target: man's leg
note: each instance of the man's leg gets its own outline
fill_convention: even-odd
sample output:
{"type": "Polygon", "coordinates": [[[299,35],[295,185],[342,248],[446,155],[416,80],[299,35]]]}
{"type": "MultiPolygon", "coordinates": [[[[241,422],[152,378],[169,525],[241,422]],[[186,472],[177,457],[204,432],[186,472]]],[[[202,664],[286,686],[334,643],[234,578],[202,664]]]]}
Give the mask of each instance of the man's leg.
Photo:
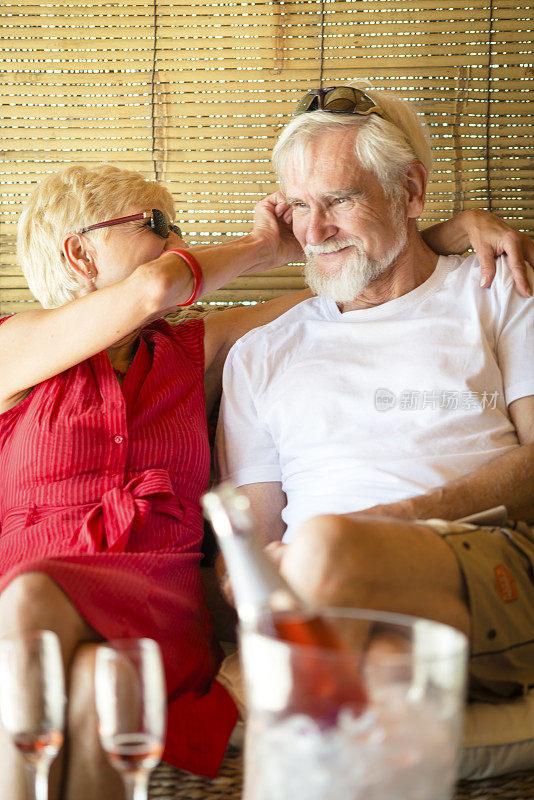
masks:
{"type": "Polygon", "coordinates": [[[470,636],[470,620],[465,586],[456,556],[450,547],[435,530],[422,524],[403,520],[370,516],[350,519],[335,515],[325,515],[308,520],[281,554],[281,572],[303,597],[319,605],[369,608],[425,617],[453,626],[470,636]]]}

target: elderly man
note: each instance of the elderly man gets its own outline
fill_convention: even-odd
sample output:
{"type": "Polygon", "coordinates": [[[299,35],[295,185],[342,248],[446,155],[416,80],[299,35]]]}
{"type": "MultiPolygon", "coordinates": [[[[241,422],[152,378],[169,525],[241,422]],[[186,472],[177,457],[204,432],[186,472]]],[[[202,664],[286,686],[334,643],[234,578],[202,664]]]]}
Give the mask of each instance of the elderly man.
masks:
{"type": "Polygon", "coordinates": [[[466,269],[461,256],[437,257],[421,239],[416,222],[423,209],[431,152],[420,121],[407,103],[384,93],[339,88],[308,95],[299,114],[283,131],[273,155],[284,196],[276,210],[292,220],[294,234],[307,255],[305,278],[316,296],[296,306],[275,321],[246,335],[234,347],[226,363],[218,447],[221,473],[250,496],[264,540],[292,542],[277,548],[282,570],[303,595],[327,603],[355,605],[425,616],[454,625],[470,636],[472,695],[513,695],[534,681],[534,539],[527,521],[534,520],[534,302],[520,297],[502,264],[490,290],[480,291],[477,269],[466,269]],[[512,521],[500,528],[445,523],[499,505],[505,506],[512,521]]]}

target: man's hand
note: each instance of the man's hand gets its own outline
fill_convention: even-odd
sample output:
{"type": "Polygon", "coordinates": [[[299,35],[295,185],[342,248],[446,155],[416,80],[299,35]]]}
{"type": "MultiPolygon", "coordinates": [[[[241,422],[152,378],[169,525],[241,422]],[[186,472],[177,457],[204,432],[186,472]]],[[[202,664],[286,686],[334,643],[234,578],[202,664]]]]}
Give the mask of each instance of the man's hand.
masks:
{"type": "Polygon", "coordinates": [[[282,192],[278,191],[261,200],[256,206],[254,212],[254,223],[252,235],[266,242],[272,253],[270,261],[272,267],[279,267],[295,261],[301,261],[305,258],[302,249],[293,235],[292,226],[292,212],[282,192]]]}
{"type": "Polygon", "coordinates": [[[269,556],[273,561],[279,570],[281,565],[282,560],[287,544],[277,541],[275,541],[268,544],[264,549],[265,554],[269,556]]]}
{"type": "Polygon", "coordinates": [[[233,607],[234,605],[234,597],[232,588],[226,568],[226,565],[222,553],[219,553],[215,562],[215,571],[216,579],[219,589],[227,602],[233,607]]]}
{"type": "Polygon", "coordinates": [[[491,213],[481,210],[463,211],[463,224],[471,246],[475,251],[481,267],[481,286],[489,289],[495,276],[495,258],[502,255],[506,256],[505,262],[512,274],[516,286],[521,295],[525,297],[532,297],[532,289],[527,281],[526,267],[527,263],[534,267],[534,242],[525,234],[515,229],[491,213]]]}

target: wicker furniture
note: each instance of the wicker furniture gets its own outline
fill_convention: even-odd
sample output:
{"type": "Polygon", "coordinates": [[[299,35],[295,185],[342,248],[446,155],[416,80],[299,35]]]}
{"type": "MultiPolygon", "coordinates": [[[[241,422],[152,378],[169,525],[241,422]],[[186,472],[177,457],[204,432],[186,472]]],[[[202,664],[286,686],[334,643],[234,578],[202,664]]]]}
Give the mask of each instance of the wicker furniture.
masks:
{"type": "MultiPolygon", "coordinates": [[[[150,800],[241,800],[243,769],[243,756],[241,748],[230,746],[218,777],[213,780],[192,775],[164,764],[159,765],[152,778],[149,795],[150,800]]],[[[459,781],[454,800],[532,800],[534,796],[534,772],[525,772],[479,781],[459,781]]]]}

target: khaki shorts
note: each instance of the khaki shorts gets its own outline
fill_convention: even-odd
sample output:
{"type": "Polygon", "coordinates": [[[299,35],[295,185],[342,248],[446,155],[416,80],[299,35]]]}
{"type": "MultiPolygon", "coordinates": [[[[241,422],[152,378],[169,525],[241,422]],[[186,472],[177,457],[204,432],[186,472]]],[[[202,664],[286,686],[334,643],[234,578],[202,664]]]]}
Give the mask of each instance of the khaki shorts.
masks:
{"type": "Polygon", "coordinates": [[[419,520],[424,524],[436,530],[453,550],[458,560],[467,591],[471,621],[470,694],[471,699],[488,700],[513,697],[525,691],[529,685],[534,685],[534,529],[525,523],[509,521],[502,527],[479,526],[447,522],[443,520],[419,520]]]}

